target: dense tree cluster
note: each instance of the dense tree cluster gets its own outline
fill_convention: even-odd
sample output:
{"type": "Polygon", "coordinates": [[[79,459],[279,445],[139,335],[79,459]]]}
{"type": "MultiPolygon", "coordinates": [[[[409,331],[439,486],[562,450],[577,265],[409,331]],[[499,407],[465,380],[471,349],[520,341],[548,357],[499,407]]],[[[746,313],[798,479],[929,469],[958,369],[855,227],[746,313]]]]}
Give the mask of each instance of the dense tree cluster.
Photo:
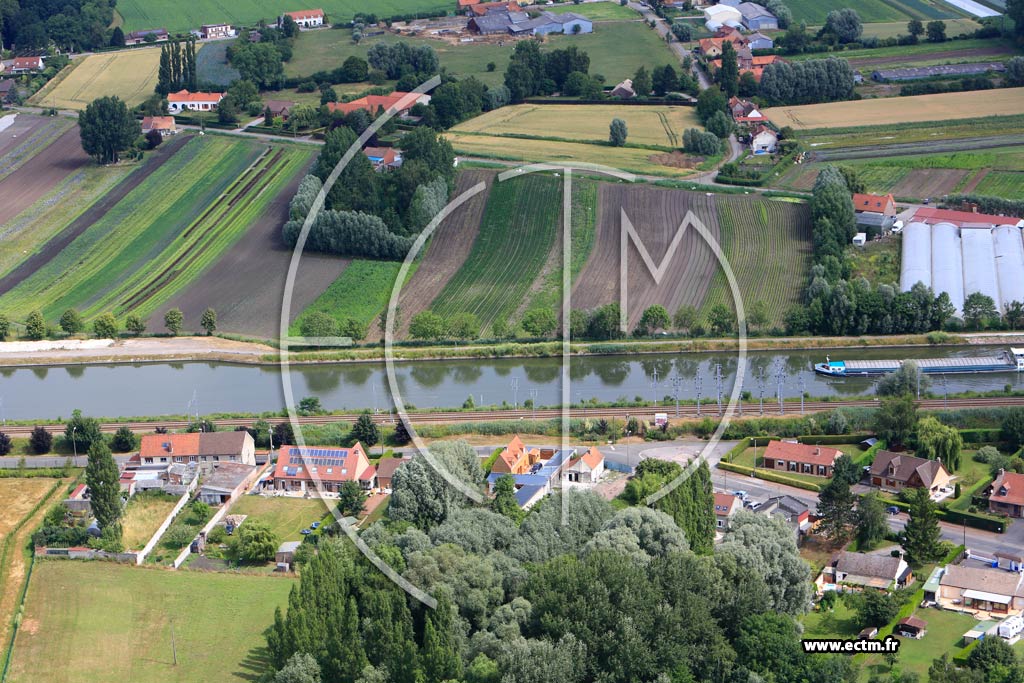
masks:
{"type": "Polygon", "coordinates": [[[88,104],[78,118],[82,148],[99,163],[106,164],[118,162],[121,154],[132,147],[141,134],[140,124],[131,113],[125,103],[116,96],[104,96],[88,104]]]}
{"type": "Polygon", "coordinates": [[[721,151],[722,143],[720,138],[715,133],[703,131],[695,128],[687,129],[683,132],[683,149],[688,152],[704,156],[713,156],[717,154],[721,151]]]}
{"type": "Polygon", "coordinates": [[[439,69],[439,62],[435,51],[429,46],[412,46],[405,42],[400,41],[395,43],[376,42],[369,50],[367,54],[367,60],[370,66],[385,73],[386,77],[390,79],[400,79],[411,74],[422,82],[428,79],[437,73],[439,69]]]}
{"type": "MultiPolygon", "coordinates": [[[[454,154],[449,143],[429,128],[419,127],[402,138],[404,162],[400,168],[384,173],[376,172],[364,154],[356,153],[338,177],[326,200],[326,209],[317,214],[306,247],[313,250],[345,255],[357,255],[383,259],[402,259],[408,251],[414,238],[446,203],[454,173],[454,154]]],[[[295,245],[303,223],[326,179],[356,140],[356,132],[345,126],[340,126],[329,133],[311,176],[304,178],[290,205],[289,221],[283,227],[283,241],[290,246],[295,245]]]]}
{"type": "Polygon", "coordinates": [[[854,94],[853,72],[847,60],[835,57],[795,62],[778,62],[768,65],[764,70],[760,84],[760,95],[770,104],[805,104],[846,100],[851,99],[854,94]]]}
{"type": "Polygon", "coordinates": [[[504,84],[508,88],[511,102],[515,103],[536,95],[548,95],[567,88],[582,97],[589,99],[600,97],[603,77],[589,75],[590,59],[588,54],[574,46],[541,53],[539,42],[530,40],[517,42],[504,76],[504,84]]]}
{"type": "Polygon", "coordinates": [[[65,52],[76,52],[107,45],[110,39],[114,13],[115,0],[4,0],[0,5],[0,24],[4,48],[16,48],[19,53],[46,48],[51,42],[65,52]]]}
{"type": "Polygon", "coordinates": [[[831,34],[839,43],[848,43],[857,41],[862,33],[862,25],[858,13],[852,8],[833,9],[828,13],[825,24],[821,31],[822,35],[831,34]]]}

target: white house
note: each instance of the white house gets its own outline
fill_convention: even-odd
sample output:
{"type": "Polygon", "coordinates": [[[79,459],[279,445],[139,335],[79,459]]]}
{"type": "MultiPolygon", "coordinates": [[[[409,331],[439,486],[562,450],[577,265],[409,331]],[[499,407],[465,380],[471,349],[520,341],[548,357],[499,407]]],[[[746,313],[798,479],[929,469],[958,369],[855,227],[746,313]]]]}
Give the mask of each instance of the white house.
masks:
{"type": "Polygon", "coordinates": [[[168,94],[168,109],[171,114],[180,113],[185,110],[198,111],[212,111],[216,109],[219,103],[224,97],[225,93],[205,92],[191,92],[186,89],[173,93],[168,94]]]}
{"type": "Polygon", "coordinates": [[[584,454],[570,458],[563,471],[566,481],[574,483],[592,484],[597,482],[602,476],[604,469],[604,456],[596,448],[591,447],[584,454]]]}
{"type": "Polygon", "coordinates": [[[286,17],[290,17],[300,28],[312,28],[324,26],[325,14],[322,9],[311,9],[305,10],[286,12],[279,18],[279,25],[283,25],[286,17]]]}
{"type": "Polygon", "coordinates": [[[778,143],[778,135],[772,130],[764,126],[760,126],[753,132],[750,145],[751,151],[755,154],[775,153],[778,143]]]}

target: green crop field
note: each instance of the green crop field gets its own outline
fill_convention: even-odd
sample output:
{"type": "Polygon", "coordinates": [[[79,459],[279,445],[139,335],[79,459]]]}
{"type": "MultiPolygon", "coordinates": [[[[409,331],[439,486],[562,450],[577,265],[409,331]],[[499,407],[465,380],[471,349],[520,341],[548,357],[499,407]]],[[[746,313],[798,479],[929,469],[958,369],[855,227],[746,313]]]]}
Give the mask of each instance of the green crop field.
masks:
{"type": "Polygon", "coordinates": [[[328,288],[328,289],[300,314],[290,327],[290,335],[300,336],[303,320],[315,312],[325,313],[336,319],[339,323],[351,318],[362,325],[369,325],[385,310],[402,263],[365,260],[354,260],[328,288]]]}
{"type": "Polygon", "coordinates": [[[475,313],[485,331],[499,316],[509,321],[530,295],[531,287],[546,265],[560,227],[561,195],[561,181],[557,178],[530,175],[496,183],[491,191],[479,232],[468,258],[431,305],[433,311],[445,317],[464,312],[475,313]]]}
{"type": "Polygon", "coordinates": [[[28,591],[25,611],[14,647],[8,680],[26,683],[90,683],[101,679],[153,683],[223,680],[256,680],[266,668],[264,631],[273,621],[274,609],[284,606],[294,581],[290,578],[138,568],[113,563],[43,560],[36,563],[28,591]],[[177,660],[175,665],[171,642],[172,621],[177,660]]]}
{"type": "Polygon", "coordinates": [[[297,147],[278,147],[235,138],[208,136],[191,140],[168,161],[50,261],[1,298],[0,303],[12,317],[20,318],[39,307],[48,319],[57,319],[66,308],[77,308],[88,318],[109,311],[121,316],[131,311],[144,317],[206,269],[245,232],[248,225],[259,218],[276,193],[309,161],[310,151],[297,147]]]}
{"type": "Polygon", "coordinates": [[[996,196],[1011,199],[1019,199],[1024,196],[1024,172],[1016,171],[991,171],[983,177],[974,190],[975,194],[996,196]]]}
{"type": "MultiPolygon", "coordinates": [[[[763,301],[768,307],[769,327],[780,325],[788,308],[800,300],[803,284],[811,264],[811,235],[808,209],[806,205],[782,201],[722,195],[716,197],[719,216],[722,249],[735,275],[746,311],[757,301],[763,301]]],[[[713,305],[721,303],[733,309],[733,298],[724,274],[718,269],[701,311],[706,314],[713,305]]]]}
{"type": "MultiPolygon", "coordinates": [[[[902,21],[883,23],[869,23],[863,25],[863,35],[884,38],[896,37],[907,33],[907,21],[902,21]]],[[[971,19],[945,19],[947,26],[947,36],[955,36],[965,32],[969,34],[981,28],[981,24],[971,19]]]]}
{"type": "MultiPolygon", "coordinates": [[[[184,32],[206,24],[225,22],[235,25],[254,26],[260,20],[275,21],[282,12],[307,8],[290,0],[247,0],[243,2],[223,2],[219,0],[191,0],[187,2],[178,2],[174,0],[119,0],[117,10],[124,21],[124,31],[163,27],[172,32],[184,32]]],[[[323,0],[312,6],[324,9],[329,22],[344,22],[352,19],[355,13],[372,11],[381,18],[420,12],[433,12],[453,9],[455,4],[436,0],[377,0],[370,6],[359,0],[323,0]]]]}
{"type": "Polygon", "coordinates": [[[196,55],[196,65],[198,78],[201,83],[210,83],[226,87],[240,77],[240,73],[227,63],[226,51],[231,41],[215,41],[202,44],[196,55]]]}
{"type": "MultiPolygon", "coordinates": [[[[936,43],[924,42],[914,45],[897,46],[843,51],[835,54],[849,60],[890,58],[895,61],[910,61],[916,59],[925,59],[929,56],[938,53],[960,52],[969,50],[988,49],[994,52],[1004,52],[1010,55],[1014,50],[1011,42],[1007,41],[987,39],[968,39],[951,42],[936,43]]],[[[821,58],[829,53],[805,53],[785,57],[787,60],[796,61],[821,58]]],[[[995,59],[990,55],[988,61],[995,59]]],[[[904,24],[904,34],[906,31],[906,24],[904,24]]]]}
{"type": "MultiPolygon", "coordinates": [[[[399,37],[393,34],[366,37],[357,45],[351,41],[351,30],[340,30],[303,32],[295,43],[293,59],[285,67],[286,75],[299,76],[336,68],[348,57],[354,55],[365,57],[369,49],[377,42],[392,43],[401,41],[413,45],[428,45],[437,52],[441,66],[459,76],[474,76],[488,85],[500,84],[515,42],[510,40],[503,45],[484,43],[449,44],[443,41],[424,38],[399,37]],[[488,71],[486,65],[491,62],[496,64],[495,72],[488,71]]],[[[587,52],[591,59],[590,73],[604,75],[607,82],[613,84],[632,75],[639,66],[644,65],[649,70],[668,63],[679,69],[679,64],[668,47],[644,22],[620,21],[598,24],[591,34],[568,36],[557,35],[546,37],[542,51],[574,45],[587,52]]]]}
{"type": "MultiPolygon", "coordinates": [[[[850,6],[849,0],[786,0],[795,22],[805,21],[809,24],[818,25],[824,24],[828,13],[833,10],[846,8],[850,6]]],[[[906,12],[883,0],[861,0],[855,7],[862,21],[866,23],[873,22],[889,22],[901,20],[906,20],[910,18],[906,12]]]]}

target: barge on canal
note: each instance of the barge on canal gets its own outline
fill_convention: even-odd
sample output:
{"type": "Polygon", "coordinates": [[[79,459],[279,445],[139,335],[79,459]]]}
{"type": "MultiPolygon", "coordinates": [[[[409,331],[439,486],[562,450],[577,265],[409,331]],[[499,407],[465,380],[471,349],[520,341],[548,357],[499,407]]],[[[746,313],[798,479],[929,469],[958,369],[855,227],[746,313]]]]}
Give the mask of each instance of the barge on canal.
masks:
{"type": "Polygon", "coordinates": [[[1014,348],[991,355],[973,357],[903,360],[865,360],[833,361],[827,357],[825,363],[814,364],[815,372],[826,376],[843,377],[878,376],[898,371],[905,363],[914,362],[923,374],[950,374],[983,373],[1017,371],[1024,371],[1024,348],[1014,348]]]}

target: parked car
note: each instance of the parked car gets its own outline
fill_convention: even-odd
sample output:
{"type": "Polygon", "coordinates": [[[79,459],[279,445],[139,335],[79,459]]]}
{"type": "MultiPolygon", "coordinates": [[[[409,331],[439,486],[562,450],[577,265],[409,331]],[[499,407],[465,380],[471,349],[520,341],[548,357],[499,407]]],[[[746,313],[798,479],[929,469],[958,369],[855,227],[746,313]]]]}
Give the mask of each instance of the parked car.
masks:
{"type": "Polygon", "coordinates": [[[308,535],[312,533],[312,532],[310,529],[306,528],[307,529],[303,529],[299,532],[303,535],[308,535]]]}
{"type": "Polygon", "coordinates": [[[896,506],[889,506],[885,509],[890,515],[894,515],[899,514],[900,510],[900,508],[896,506]]]}
{"type": "Polygon", "coordinates": [[[309,528],[313,530],[314,530],[318,529],[321,523],[318,521],[316,521],[311,524],[309,528]]]}
{"type": "Polygon", "coordinates": [[[745,502],[748,497],[748,492],[741,490],[737,490],[732,492],[732,496],[733,495],[739,498],[745,502]]]}

